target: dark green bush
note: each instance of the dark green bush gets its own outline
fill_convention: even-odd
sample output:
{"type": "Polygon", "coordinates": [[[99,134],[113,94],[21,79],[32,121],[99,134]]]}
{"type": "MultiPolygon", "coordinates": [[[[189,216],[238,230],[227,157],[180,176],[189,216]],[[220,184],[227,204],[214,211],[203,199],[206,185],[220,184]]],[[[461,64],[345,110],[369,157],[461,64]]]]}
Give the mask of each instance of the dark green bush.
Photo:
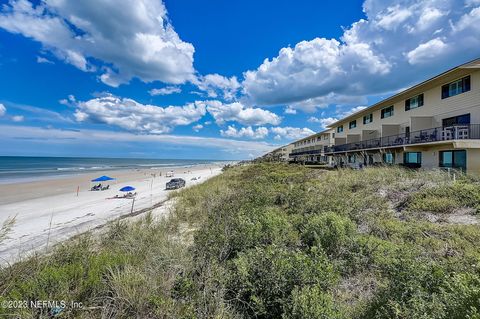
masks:
{"type": "Polygon", "coordinates": [[[293,251],[273,245],[262,248],[258,248],[247,251],[231,261],[229,268],[229,280],[227,284],[228,296],[234,300],[243,301],[237,305],[244,314],[261,318],[279,318],[289,305],[292,292],[297,287],[316,285],[326,290],[336,282],[337,275],[328,259],[321,250],[315,247],[308,254],[300,251],[293,251]]]}
{"type": "Polygon", "coordinates": [[[302,239],[303,243],[309,246],[314,246],[318,245],[324,249],[328,255],[337,256],[342,253],[342,250],[348,249],[348,243],[353,240],[356,232],[355,224],[349,219],[333,213],[326,213],[322,214],[309,216],[306,222],[305,228],[302,232],[302,239]]]}

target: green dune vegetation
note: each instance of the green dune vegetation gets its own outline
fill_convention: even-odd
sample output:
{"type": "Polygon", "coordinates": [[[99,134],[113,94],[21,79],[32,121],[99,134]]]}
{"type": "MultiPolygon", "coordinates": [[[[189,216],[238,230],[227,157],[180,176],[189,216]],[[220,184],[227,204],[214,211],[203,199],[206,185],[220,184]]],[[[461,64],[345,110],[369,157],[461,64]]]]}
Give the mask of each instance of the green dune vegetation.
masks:
{"type": "Polygon", "coordinates": [[[61,312],[59,318],[320,318],[326,319],[355,318],[480,318],[480,229],[476,223],[480,205],[480,179],[467,176],[453,176],[441,171],[413,171],[395,167],[326,171],[281,164],[253,164],[228,169],[222,174],[200,185],[172,194],[175,204],[169,218],[159,221],[148,215],[140,220],[114,222],[103,231],[80,236],[59,246],[50,254],[31,258],[0,270],[0,301],[23,300],[66,300],[66,309],[0,309],[0,315],[17,314],[23,318],[48,316],[52,312],[61,312]],[[68,306],[71,301],[83,303],[80,310],[68,306]]]}

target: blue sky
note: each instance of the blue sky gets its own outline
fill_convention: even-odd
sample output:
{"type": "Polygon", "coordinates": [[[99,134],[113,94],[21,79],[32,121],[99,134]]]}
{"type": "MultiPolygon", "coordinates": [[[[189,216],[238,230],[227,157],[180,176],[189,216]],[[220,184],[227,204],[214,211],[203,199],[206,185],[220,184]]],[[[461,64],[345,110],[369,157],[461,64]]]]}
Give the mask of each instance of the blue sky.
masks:
{"type": "Polygon", "coordinates": [[[0,155],[86,156],[172,158],[239,159],[257,156],[276,147],[321,130],[332,121],[452,67],[480,56],[480,0],[397,1],[393,0],[339,1],[237,1],[143,0],[119,3],[105,0],[68,1],[64,0],[29,1],[25,0],[0,1],[0,155]]]}

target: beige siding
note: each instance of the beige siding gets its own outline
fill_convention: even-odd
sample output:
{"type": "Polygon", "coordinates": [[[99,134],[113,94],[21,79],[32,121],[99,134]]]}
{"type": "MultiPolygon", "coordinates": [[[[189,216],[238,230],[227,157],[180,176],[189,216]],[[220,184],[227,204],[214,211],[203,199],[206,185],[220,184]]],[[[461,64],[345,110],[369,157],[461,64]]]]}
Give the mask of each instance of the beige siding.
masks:
{"type": "MultiPolygon", "coordinates": [[[[418,92],[411,96],[403,97],[391,102],[394,107],[394,115],[387,118],[381,119],[381,108],[376,110],[371,111],[367,110],[358,114],[358,117],[338,123],[343,125],[344,131],[335,135],[336,138],[346,138],[347,135],[358,134],[365,137],[364,130],[373,130],[377,131],[383,136],[387,136],[404,133],[406,126],[411,126],[411,131],[439,126],[442,124],[442,119],[467,113],[471,113],[471,123],[480,123],[480,71],[474,70],[470,73],[471,79],[471,91],[444,99],[441,98],[441,86],[451,82],[450,80],[434,87],[430,87],[426,86],[424,91],[418,92]],[[424,106],[406,111],[405,110],[405,99],[418,95],[418,93],[424,93],[424,106]],[[373,112],[373,123],[363,124],[363,116],[373,112]],[[348,123],[355,118],[357,122],[357,127],[352,129],[348,129],[348,123]],[[397,125],[399,130],[395,130],[391,125],[397,125]],[[420,118],[412,121],[412,117],[420,118]],[[426,125],[420,128],[419,125],[426,125]]],[[[464,73],[460,78],[465,77],[464,73]]]]}

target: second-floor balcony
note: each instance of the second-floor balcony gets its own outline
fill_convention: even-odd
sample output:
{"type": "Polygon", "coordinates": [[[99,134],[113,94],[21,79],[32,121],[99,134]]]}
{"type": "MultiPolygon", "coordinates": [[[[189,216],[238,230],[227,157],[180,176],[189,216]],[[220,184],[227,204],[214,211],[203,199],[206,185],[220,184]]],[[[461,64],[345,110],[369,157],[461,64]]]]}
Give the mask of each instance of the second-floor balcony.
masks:
{"type": "Polygon", "coordinates": [[[325,153],[328,154],[352,151],[373,149],[399,147],[409,145],[431,143],[446,141],[473,139],[480,139],[480,124],[457,125],[431,128],[412,132],[383,137],[361,141],[345,144],[332,146],[325,149],[325,153]]]}
{"type": "Polygon", "coordinates": [[[324,149],[324,146],[322,145],[317,145],[313,146],[307,147],[292,150],[292,151],[289,156],[291,157],[303,155],[311,155],[322,154],[324,149]]]}

